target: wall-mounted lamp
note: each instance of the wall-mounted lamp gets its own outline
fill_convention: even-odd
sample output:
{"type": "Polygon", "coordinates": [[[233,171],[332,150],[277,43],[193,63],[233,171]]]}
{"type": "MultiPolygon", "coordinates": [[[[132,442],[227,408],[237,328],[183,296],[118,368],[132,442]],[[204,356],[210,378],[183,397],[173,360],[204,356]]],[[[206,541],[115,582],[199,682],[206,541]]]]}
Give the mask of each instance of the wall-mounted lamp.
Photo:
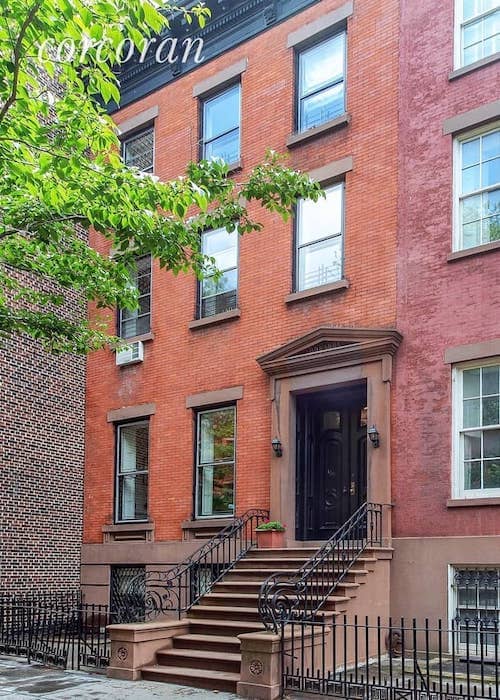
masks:
{"type": "Polygon", "coordinates": [[[276,457],[282,457],[283,452],[282,449],[282,444],[280,440],[276,437],[271,440],[271,445],[276,457]]]}
{"type": "Polygon", "coordinates": [[[380,438],[379,433],[375,425],[372,425],[372,426],[368,428],[367,433],[370,440],[374,448],[378,448],[380,445],[380,438]]]}

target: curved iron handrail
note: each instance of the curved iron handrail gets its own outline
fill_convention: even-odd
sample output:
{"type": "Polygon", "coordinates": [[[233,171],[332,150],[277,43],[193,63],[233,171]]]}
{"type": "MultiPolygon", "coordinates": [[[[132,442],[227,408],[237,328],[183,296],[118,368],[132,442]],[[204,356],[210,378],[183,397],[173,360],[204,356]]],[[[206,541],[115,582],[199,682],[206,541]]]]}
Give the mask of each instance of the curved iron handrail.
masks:
{"type": "Polygon", "coordinates": [[[188,610],[204,595],[210,591],[214,584],[242,558],[255,543],[255,528],[261,523],[269,518],[269,511],[262,509],[250,509],[241,516],[236,518],[186,559],[177,565],[165,571],[151,570],[137,575],[130,580],[115,607],[120,622],[128,622],[150,620],[160,615],[176,612],[179,617],[188,610]]]}
{"type": "Polygon", "coordinates": [[[383,508],[382,504],[364,503],[302,567],[297,573],[291,576],[279,573],[273,574],[264,581],[260,589],[258,605],[260,614],[266,628],[277,632],[281,626],[293,620],[312,620],[367,547],[382,544],[382,514],[383,508]]]}

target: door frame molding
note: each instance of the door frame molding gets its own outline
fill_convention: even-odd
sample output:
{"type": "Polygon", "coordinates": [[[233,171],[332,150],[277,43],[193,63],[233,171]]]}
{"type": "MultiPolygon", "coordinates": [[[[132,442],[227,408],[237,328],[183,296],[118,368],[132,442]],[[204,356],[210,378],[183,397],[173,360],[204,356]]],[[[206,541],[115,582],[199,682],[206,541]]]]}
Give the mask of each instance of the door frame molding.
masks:
{"type": "MultiPolygon", "coordinates": [[[[296,418],[295,397],[298,393],[338,388],[342,385],[365,379],[367,387],[368,422],[377,426],[381,437],[380,448],[368,445],[367,464],[367,499],[379,503],[391,503],[391,394],[392,360],[402,340],[401,334],[395,329],[340,328],[332,326],[323,326],[293,340],[258,358],[259,365],[270,376],[271,424],[272,437],[277,436],[283,445],[283,457],[271,457],[270,503],[272,519],[278,519],[287,525],[287,541],[289,545],[304,545],[295,540],[296,418]]],[[[389,543],[391,534],[390,521],[388,516],[384,521],[384,540],[389,543]]]]}

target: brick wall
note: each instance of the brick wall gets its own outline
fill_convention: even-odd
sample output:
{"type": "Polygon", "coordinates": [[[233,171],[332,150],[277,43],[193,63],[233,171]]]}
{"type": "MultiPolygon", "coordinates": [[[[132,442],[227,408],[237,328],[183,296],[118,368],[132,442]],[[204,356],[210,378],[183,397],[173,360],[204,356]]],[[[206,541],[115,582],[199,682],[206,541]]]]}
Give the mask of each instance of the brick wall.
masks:
{"type": "MultiPolygon", "coordinates": [[[[108,409],[154,401],[158,407],[150,422],[150,514],[156,525],[155,540],[180,539],[180,522],[192,515],[193,451],[193,413],[185,408],[186,395],[244,384],[244,398],[238,402],[238,436],[236,474],[236,510],[240,513],[252,505],[268,506],[270,467],[270,409],[268,380],[255,361],[259,355],[319,325],[382,327],[395,325],[395,255],[397,208],[397,150],[398,6],[396,0],[365,0],[356,3],[348,28],[347,108],[352,117],[348,126],[291,150],[289,163],[306,171],[352,155],[355,169],[346,176],[345,276],[351,285],[348,290],[286,306],[284,299],[291,290],[292,268],[292,223],[283,223],[278,217],[254,211],[265,225],[264,231],[241,239],[239,269],[239,303],[241,319],[195,331],[187,327],[194,313],[196,285],[193,275],[174,276],[153,266],[152,327],[156,339],[146,344],[144,364],[118,369],[110,352],[96,352],[89,358],[88,375],[84,543],[102,543],[102,525],[113,521],[114,427],[105,421],[108,409]]],[[[187,161],[197,157],[198,103],[192,96],[193,84],[248,56],[248,68],[242,77],[242,155],[244,170],[236,176],[243,181],[249,169],[262,159],[267,147],[286,152],[285,142],[292,129],[294,89],[293,50],[285,48],[288,33],[344,3],[334,0],[325,0],[117,113],[119,123],[154,105],[160,106],[156,126],[156,172],[163,180],[182,174],[187,161]]],[[[92,243],[102,251],[104,243],[94,237],[92,243]]]]}
{"type": "Polygon", "coordinates": [[[400,142],[398,288],[398,328],[405,338],[396,358],[396,400],[393,406],[394,441],[393,480],[395,535],[400,536],[498,534],[500,525],[499,507],[446,508],[451,492],[451,368],[443,361],[446,347],[480,342],[500,337],[500,300],[499,251],[447,263],[452,241],[452,137],[443,133],[443,120],[499,98],[500,82],[498,63],[487,66],[451,81],[447,78],[453,67],[453,0],[441,2],[404,0],[401,4],[400,91],[400,142]]]}
{"type": "Polygon", "coordinates": [[[0,559],[0,591],[15,592],[77,587],[79,582],[82,505],[85,358],[69,356],[54,357],[43,351],[35,341],[18,337],[4,343],[1,354],[0,411],[0,459],[1,467],[0,530],[1,534],[0,559]]]}

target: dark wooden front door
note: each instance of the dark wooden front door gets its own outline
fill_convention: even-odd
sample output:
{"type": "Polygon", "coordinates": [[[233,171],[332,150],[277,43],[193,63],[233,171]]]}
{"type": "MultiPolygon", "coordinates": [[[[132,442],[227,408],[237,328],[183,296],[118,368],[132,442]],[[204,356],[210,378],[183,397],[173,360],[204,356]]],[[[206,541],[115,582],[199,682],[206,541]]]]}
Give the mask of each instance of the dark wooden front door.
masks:
{"type": "Polygon", "coordinates": [[[297,431],[296,538],[303,540],[322,540],[330,538],[339,527],[345,522],[366,499],[367,485],[366,440],[366,386],[356,385],[351,388],[301,396],[297,397],[297,431]]]}

